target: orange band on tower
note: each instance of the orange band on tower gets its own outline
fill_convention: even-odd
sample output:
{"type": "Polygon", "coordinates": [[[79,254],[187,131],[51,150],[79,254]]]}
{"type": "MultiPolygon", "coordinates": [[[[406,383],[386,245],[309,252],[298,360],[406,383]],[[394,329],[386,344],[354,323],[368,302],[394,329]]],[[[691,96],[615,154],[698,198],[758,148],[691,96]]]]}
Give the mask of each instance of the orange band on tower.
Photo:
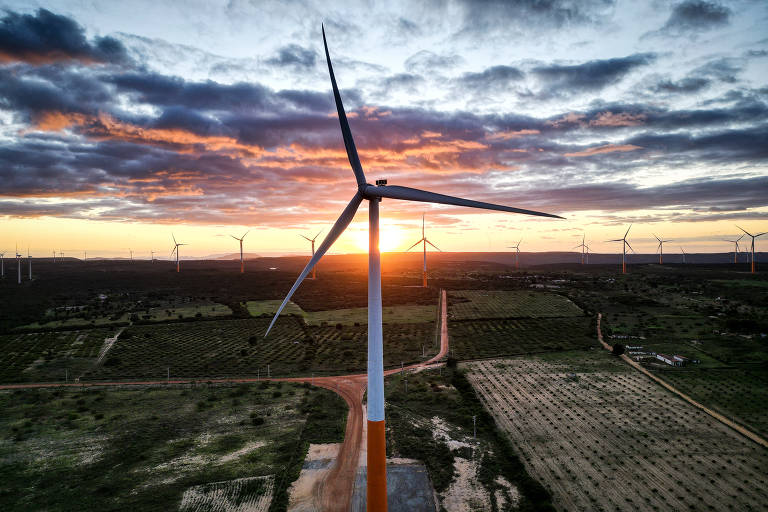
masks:
{"type": "Polygon", "coordinates": [[[368,421],[367,444],[367,512],[387,512],[386,462],[385,425],[385,421],[368,421]]]}

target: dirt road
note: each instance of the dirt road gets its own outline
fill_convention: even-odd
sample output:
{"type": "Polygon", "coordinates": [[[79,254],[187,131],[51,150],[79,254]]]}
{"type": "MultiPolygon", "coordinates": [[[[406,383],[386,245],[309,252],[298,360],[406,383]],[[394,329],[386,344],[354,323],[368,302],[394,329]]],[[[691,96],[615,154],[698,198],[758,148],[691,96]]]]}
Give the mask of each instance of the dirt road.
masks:
{"type": "MultiPolygon", "coordinates": [[[[12,384],[0,385],[0,389],[21,389],[63,387],[135,386],[180,384],[190,384],[194,382],[209,382],[215,384],[260,382],[269,380],[287,382],[307,383],[333,391],[340,395],[349,407],[344,439],[334,464],[323,480],[318,482],[314,491],[315,501],[318,509],[324,511],[349,511],[362,445],[365,418],[362,401],[367,385],[367,373],[341,376],[285,378],[199,379],[180,379],[145,381],[111,382],[49,383],[12,384]]],[[[448,352],[449,345],[447,325],[447,295],[445,290],[441,290],[440,301],[440,350],[437,355],[425,362],[385,371],[385,377],[402,372],[439,366],[448,352]]]]}
{"type": "MultiPolygon", "coordinates": [[[[724,416],[704,406],[662,379],[653,374],[625,354],[620,355],[625,362],[676,395],[742,435],[762,446],[768,448],[768,441],[760,436],[735,423],[724,416]]],[[[601,321],[602,315],[598,312],[597,325],[597,330],[598,340],[606,350],[612,351],[612,347],[603,340],[601,329],[601,321]]]]}

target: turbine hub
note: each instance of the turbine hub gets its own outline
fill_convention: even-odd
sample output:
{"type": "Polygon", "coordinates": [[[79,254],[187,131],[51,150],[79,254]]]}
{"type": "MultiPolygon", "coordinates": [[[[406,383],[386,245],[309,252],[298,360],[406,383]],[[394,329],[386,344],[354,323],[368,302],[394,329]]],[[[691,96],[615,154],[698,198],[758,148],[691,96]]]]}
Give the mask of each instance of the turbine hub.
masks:
{"type": "Polygon", "coordinates": [[[387,179],[377,179],[375,183],[377,187],[378,186],[386,186],[387,184],[387,179]]]}

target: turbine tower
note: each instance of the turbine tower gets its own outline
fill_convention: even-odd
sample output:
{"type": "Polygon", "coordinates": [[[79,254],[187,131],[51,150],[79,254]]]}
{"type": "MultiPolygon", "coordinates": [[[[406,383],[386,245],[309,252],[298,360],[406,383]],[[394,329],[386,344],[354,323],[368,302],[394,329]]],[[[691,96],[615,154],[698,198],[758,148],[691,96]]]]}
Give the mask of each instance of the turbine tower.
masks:
{"type": "Polygon", "coordinates": [[[248,230],[242,237],[238,238],[233,235],[230,235],[232,238],[239,241],[240,249],[241,274],[244,273],[244,269],[243,248],[243,240],[250,230],[248,230]]]}
{"type": "Polygon", "coordinates": [[[154,263],[155,261],[155,256],[154,258],[155,253],[152,249],[150,252],[151,252],[151,262],[154,263]]]}
{"type": "Polygon", "coordinates": [[[4,278],[4,258],[5,252],[1,252],[3,253],[0,253],[0,278],[4,278]]]}
{"type": "Polygon", "coordinates": [[[387,181],[383,179],[376,180],[375,185],[367,183],[344,109],[333,71],[323,27],[323,38],[326,58],[341,130],[348,158],[356,179],[356,192],[311,259],[300,274],[278,309],[265,334],[267,336],[284,307],[307,275],[348,226],[363,201],[368,201],[369,213],[368,323],[368,354],[367,377],[368,387],[367,432],[367,507],[369,511],[383,512],[387,510],[386,473],[386,454],[384,412],[383,336],[382,331],[381,266],[379,246],[379,203],[384,198],[462,206],[555,218],[561,218],[550,214],[476,201],[400,186],[387,186],[387,181]]]}
{"type": "Polygon", "coordinates": [[[84,262],[87,262],[87,252],[86,250],[82,251],[84,252],[84,262]]]}
{"type": "Polygon", "coordinates": [[[607,240],[610,242],[623,242],[622,263],[622,273],[626,275],[626,248],[628,247],[634,252],[626,237],[627,237],[628,233],[631,228],[632,224],[631,223],[622,239],[607,240]]]}
{"type": "Polygon", "coordinates": [[[174,235],[172,233],[172,237],[174,242],[174,247],[172,251],[170,256],[173,257],[174,253],[176,254],[176,263],[177,273],[181,272],[180,271],[179,252],[179,247],[185,245],[189,245],[185,243],[178,243],[176,240],[174,235]]]}
{"type": "Polygon", "coordinates": [[[751,238],[751,273],[755,273],[755,239],[759,237],[768,233],[768,232],[764,232],[753,235],[748,232],[741,227],[737,226],[741,230],[747,235],[751,238]]]}
{"type": "Polygon", "coordinates": [[[427,280],[426,245],[429,244],[438,251],[442,252],[439,248],[426,238],[425,233],[425,217],[423,213],[422,218],[422,238],[418,241],[408,248],[406,252],[410,251],[414,247],[423,242],[423,269],[422,273],[423,281],[422,287],[427,288],[427,280]]]}
{"type": "Polygon", "coordinates": [[[657,251],[659,252],[659,265],[663,264],[663,243],[670,242],[674,240],[663,240],[654,234],[653,236],[656,238],[659,243],[657,247],[657,251]]]}
{"type": "Polygon", "coordinates": [[[28,246],[28,254],[27,258],[28,264],[28,278],[31,282],[32,278],[32,261],[29,248],[28,246]]]}
{"type": "Polygon", "coordinates": [[[585,251],[588,250],[588,246],[585,243],[585,234],[583,234],[582,242],[578,245],[574,247],[574,249],[579,248],[583,249],[582,250],[581,255],[581,264],[584,265],[585,261],[585,251]]]}
{"type": "Polygon", "coordinates": [[[18,253],[18,247],[16,244],[15,252],[17,263],[17,274],[18,274],[17,278],[18,284],[21,284],[21,261],[22,255],[18,253]]]}
{"type": "Polygon", "coordinates": [[[519,246],[522,240],[521,238],[515,246],[510,246],[506,247],[509,248],[515,249],[515,269],[517,270],[519,266],[519,255],[520,251],[519,250],[519,246]]]}
{"type": "Polygon", "coordinates": [[[739,244],[738,242],[743,238],[744,234],[743,234],[738,238],[734,240],[723,240],[734,244],[734,264],[737,264],[737,258],[739,251],[739,244]]]}
{"type": "Polygon", "coordinates": [[[685,264],[686,262],[686,254],[683,248],[681,246],[680,248],[682,255],[682,264],[685,264]]]}
{"type": "Polygon", "coordinates": [[[54,249],[53,254],[53,261],[55,264],[56,260],[56,252],[54,249]]]}
{"type": "MultiPolygon", "coordinates": [[[[315,254],[315,241],[322,231],[322,229],[321,229],[314,238],[311,239],[303,235],[299,235],[303,238],[307,240],[311,243],[311,253],[313,258],[315,254]]],[[[316,279],[316,268],[314,267],[313,266],[311,279],[316,279]]]]}

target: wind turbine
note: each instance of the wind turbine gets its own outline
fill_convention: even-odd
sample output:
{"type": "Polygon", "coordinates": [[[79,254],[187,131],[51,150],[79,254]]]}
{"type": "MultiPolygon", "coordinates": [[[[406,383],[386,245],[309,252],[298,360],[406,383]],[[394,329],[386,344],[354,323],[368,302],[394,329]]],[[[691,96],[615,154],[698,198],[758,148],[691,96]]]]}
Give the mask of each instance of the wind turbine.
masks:
{"type": "Polygon", "coordinates": [[[130,260],[132,263],[133,259],[133,251],[129,248],[128,247],[130,260]]]}
{"type": "Polygon", "coordinates": [[[21,261],[22,255],[18,253],[18,247],[16,244],[15,252],[17,263],[18,284],[21,284],[21,261]]]}
{"type": "Polygon", "coordinates": [[[53,254],[53,261],[55,264],[56,260],[56,252],[54,249],[53,254]]]}
{"type": "MultiPolygon", "coordinates": [[[[322,231],[322,229],[321,229],[314,238],[311,239],[306,236],[303,235],[299,235],[303,238],[307,240],[311,243],[311,251],[313,258],[315,254],[315,241],[322,231]]],[[[313,266],[311,279],[316,279],[316,267],[315,269],[313,266]]]]}
{"type": "Polygon", "coordinates": [[[738,238],[734,240],[723,240],[734,244],[734,264],[737,264],[737,258],[739,250],[739,244],[738,242],[743,238],[744,234],[743,234],[738,238]]]}
{"type": "Polygon", "coordinates": [[[519,246],[522,240],[521,238],[515,246],[509,246],[506,248],[511,248],[515,249],[515,269],[517,270],[519,266],[519,255],[520,251],[519,250],[519,246]]]}
{"type": "Polygon", "coordinates": [[[0,253],[0,278],[4,278],[4,258],[5,252],[1,252],[3,253],[0,253]]]}
{"type": "Polygon", "coordinates": [[[629,243],[626,238],[630,229],[632,225],[631,223],[625,234],[623,238],[621,239],[608,240],[608,242],[623,242],[622,263],[622,273],[626,274],[626,249],[628,245],[630,250],[634,251],[629,243]]]}
{"type": "Polygon", "coordinates": [[[240,257],[241,269],[241,273],[244,273],[244,269],[243,248],[243,240],[250,230],[249,230],[240,238],[238,238],[232,235],[230,235],[233,239],[238,240],[240,245],[240,257]]]}
{"type": "Polygon", "coordinates": [[[663,240],[654,234],[653,236],[656,238],[659,243],[657,247],[657,251],[659,252],[659,265],[663,264],[663,243],[674,241],[672,240],[663,240]]]}
{"type": "Polygon", "coordinates": [[[573,248],[580,248],[582,249],[581,258],[581,264],[583,265],[585,262],[585,250],[588,250],[588,246],[585,243],[585,234],[583,234],[582,242],[578,245],[573,248]]]}
{"type": "Polygon", "coordinates": [[[180,271],[179,252],[179,247],[185,245],[189,245],[185,243],[178,243],[175,238],[175,237],[172,233],[172,237],[174,241],[174,247],[172,251],[170,256],[173,257],[174,251],[176,255],[176,259],[177,273],[181,272],[180,271]]]}
{"type": "Polygon", "coordinates": [[[32,279],[32,261],[29,248],[28,246],[28,254],[27,258],[28,262],[28,277],[31,282],[32,279]]]}
{"type": "Polygon", "coordinates": [[[87,262],[87,250],[82,251],[84,252],[84,262],[87,262]]]}
{"type": "Polygon", "coordinates": [[[423,213],[422,218],[422,238],[406,250],[406,252],[410,251],[414,247],[423,242],[423,270],[422,274],[423,280],[423,287],[426,288],[427,286],[427,274],[426,251],[426,245],[429,244],[438,251],[442,252],[439,248],[426,238],[425,233],[425,217],[423,213]]]}
{"type": "Polygon", "coordinates": [[[686,263],[685,256],[686,258],[686,254],[683,248],[681,246],[680,249],[682,253],[682,264],[684,264],[686,263]]]}
{"type": "Polygon", "coordinates": [[[385,434],[384,421],[384,391],[381,281],[381,266],[379,244],[379,203],[384,198],[462,206],[555,218],[561,218],[550,214],[465,199],[401,186],[387,186],[387,181],[383,179],[376,180],[375,185],[367,183],[344,109],[334,74],[323,27],[323,38],[326,58],[341,130],[348,158],[356,179],[356,192],[311,259],[300,274],[278,309],[265,334],[266,337],[286,304],[307,275],[349,225],[362,202],[368,200],[369,212],[368,323],[368,350],[367,379],[368,393],[367,424],[367,507],[369,511],[387,511],[385,434]]]}
{"type": "Polygon", "coordinates": [[[768,232],[764,232],[753,235],[748,232],[741,227],[737,226],[741,230],[747,235],[751,238],[751,273],[755,273],[755,239],[763,235],[764,235],[768,232]]]}
{"type": "Polygon", "coordinates": [[[155,252],[153,250],[149,251],[151,252],[151,262],[153,263],[155,262],[155,258],[154,256],[155,252]]]}

